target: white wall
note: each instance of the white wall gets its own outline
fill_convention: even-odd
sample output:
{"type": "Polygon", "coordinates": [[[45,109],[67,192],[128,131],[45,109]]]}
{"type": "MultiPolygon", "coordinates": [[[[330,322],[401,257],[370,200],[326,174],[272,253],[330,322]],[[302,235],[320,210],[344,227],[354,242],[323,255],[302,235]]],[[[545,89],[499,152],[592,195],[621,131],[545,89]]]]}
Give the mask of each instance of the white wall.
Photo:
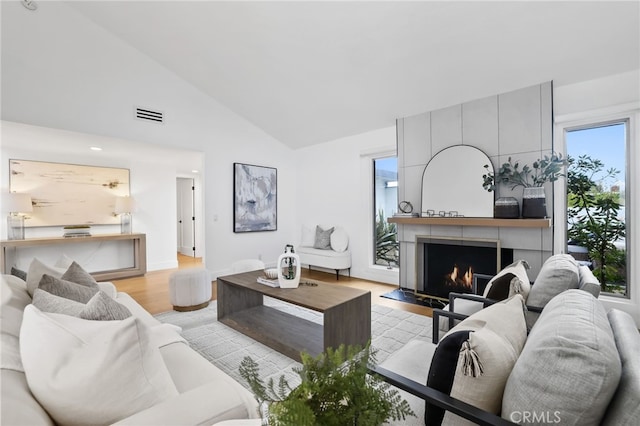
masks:
{"type": "MultiPolygon", "coordinates": [[[[149,271],[177,267],[175,247],[175,233],[176,219],[175,215],[176,195],[175,186],[176,166],[168,156],[164,161],[144,159],[138,156],[112,158],[88,150],[75,153],[35,150],[30,148],[45,141],[52,147],[68,144],[75,140],[94,141],[96,145],[106,146],[111,138],[98,138],[89,134],[80,133],[3,121],[0,134],[4,143],[1,150],[0,161],[3,166],[10,164],[8,159],[24,159],[98,166],[126,168],[130,170],[130,192],[136,201],[136,210],[133,216],[133,232],[147,234],[147,267],[149,271]],[[6,146],[10,140],[12,147],[6,146]]],[[[27,227],[24,234],[28,238],[33,237],[62,236],[62,227],[27,227]]],[[[119,225],[92,226],[92,233],[120,233],[119,225]]],[[[4,166],[0,182],[3,193],[9,190],[9,176],[4,166]]],[[[91,259],[93,266],[86,269],[100,270],[102,266],[108,264],[91,259]]],[[[81,253],[78,262],[86,266],[85,258],[81,253]]],[[[6,223],[2,221],[2,235],[6,235],[6,223]]],[[[8,213],[1,209],[4,218],[8,213]]],[[[25,263],[29,260],[19,259],[25,263]]]]}
{"type": "MultiPolygon", "coordinates": [[[[626,236],[629,243],[629,270],[628,274],[630,278],[629,299],[604,296],[599,297],[608,308],[617,308],[632,314],[636,322],[640,328],[640,283],[636,278],[640,272],[640,210],[640,69],[634,71],[556,88],[554,95],[555,127],[555,138],[558,143],[564,143],[564,129],[595,122],[600,122],[627,117],[631,117],[630,142],[630,149],[627,155],[631,186],[629,193],[629,215],[630,233],[626,236]]],[[[566,223],[566,210],[560,208],[556,213],[558,222],[566,223]]],[[[558,228],[557,242],[566,230],[563,228],[558,228]]],[[[563,251],[564,247],[556,247],[556,251],[563,251]]]]}
{"type": "Polygon", "coordinates": [[[597,112],[607,108],[617,108],[636,105],[640,100],[640,70],[635,70],[598,79],[586,81],[574,84],[556,87],[554,91],[554,114],[558,123],[593,112],[597,112]]]}
{"type": "Polygon", "coordinates": [[[302,224],[314,226],[318,224],[337,225],[344,227],[349,235],[352,254],[352,263],[351,276],[394,284],[398,284],[398,273],[385,268],[372,266],[373,258],[373,178],[372,159],[376,154],[395,155],[396,149],[396,133],[395,126],[389,127],[301,149],[295,151],[295,160],[297,164],[296,217],[296,229],[294,245],[299,244],[302,224]]]}
{"type": "MultiPolygon", "coordinates": [[[[228,267],[234,260],[261,255],[266,262],[275,261],[286,243],[292,239],[296,205],[294,201],[296,170],[291,150],[213,99],[203,94],[171,72],[111,34],[103,30],[62,2],[44,2],[35,14],[27,12],[19,2],[2,2],[2,120],[80,132],[98,137],[105,136],[121,139],[200,151],[204,154],[203,186],[204,198],[202,229],[205,243],[204,258],[206,266],[216,275],[228,272],[228,267]],[[278,168],[278,231],[234,235],[232,201],[234,161],[278,168]],[[134,106],[150,107],[163,111],[167,120],[161,126],[133,119],[134,106]]],[[[155,223],[143,226],[143,214],[134,218],[136,230],[145,230],[149,238],[163,244],[170,239],[169,247],[175,251],[175,224],[167,222],[158,227],[154,220],[164,212],[154,211],[146,219],[155,223]]],[[[132,174],[132,182],[142,178],[140,197],[150,197],[149,204],[155,209],[165,209],[175,215],[175,203],[167,205],[159,202],[148,181],[137,174],[132,174]]],[[[41,152],[41,159],[55,158],[55,145],[51,144],[51,152],[41,152]]],[[[175,175],[165,191],[175,193],[175,175]]],[[[157,172],[151,166],[147,172],[157,172]]]]}

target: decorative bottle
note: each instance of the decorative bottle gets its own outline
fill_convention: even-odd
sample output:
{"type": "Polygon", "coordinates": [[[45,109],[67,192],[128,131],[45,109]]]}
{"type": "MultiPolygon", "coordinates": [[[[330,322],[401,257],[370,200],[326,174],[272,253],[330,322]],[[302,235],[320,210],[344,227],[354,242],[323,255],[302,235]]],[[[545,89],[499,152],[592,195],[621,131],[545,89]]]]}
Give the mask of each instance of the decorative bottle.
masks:
{"type": "Polygon", "coordinates": [[[301,272],[301,268],[299,256],[295,253],[293,245],[286,244],[284,253],[279,256],[278,261],[278,279],[280,288],[297,288],[299,285],[301,272]]]}

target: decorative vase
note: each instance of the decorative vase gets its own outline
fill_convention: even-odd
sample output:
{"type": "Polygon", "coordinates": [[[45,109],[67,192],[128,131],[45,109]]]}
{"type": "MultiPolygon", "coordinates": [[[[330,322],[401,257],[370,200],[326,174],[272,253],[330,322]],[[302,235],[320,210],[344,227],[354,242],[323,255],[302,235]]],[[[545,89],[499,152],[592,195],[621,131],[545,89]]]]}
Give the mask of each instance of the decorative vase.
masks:
{"type": "Polygon", "coordinates": [[[520,217],[520,211],[519,204],[516,198],[512,197],[500,197],[495,201],[494,210],[494,217],[497,218],[516,219],[520,217]]]}
{"type": "Polygon", "coordinates": [[[299,285],[301,273],[301,268],[299,256],[295,253],[292,245],[289,244],[285,246],[285,252],[278,257],[278,279],[280,288],[297,288],[299,285]]]}
{"type": "Polygon", "coordinates": [[[523,194],[522,211],[522,218],[543,218],[547,217],[546,206],[546,199],[545,192],[543,187],[531,187],[527,188],[524,188],[523,194]]]}

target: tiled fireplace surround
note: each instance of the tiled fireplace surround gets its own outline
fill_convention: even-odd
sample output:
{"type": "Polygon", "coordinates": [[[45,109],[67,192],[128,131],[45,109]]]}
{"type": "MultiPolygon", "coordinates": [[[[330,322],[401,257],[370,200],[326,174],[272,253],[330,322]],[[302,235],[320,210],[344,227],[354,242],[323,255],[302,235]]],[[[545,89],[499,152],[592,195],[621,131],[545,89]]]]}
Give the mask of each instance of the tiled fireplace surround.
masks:
{"type": "MultiPolygon", "coordinates": [[[[549,153],[553,146],[552,82],[542,84],[397,120],[398,168],[398,198],[412,203],[415,211],[420,211],[423,172],[430,159],[444,148],[460,144],[473,146],[481,150],[490,157],[495,170],[510,157],[528,164],[549,153]]],[[[514,249],[514,260],[524,259],[530,264],[529,277],[532,282],[537,275],[544,260],[552,254],[553,242],[553,228],[539,228],[456,226],[398,224],[398,235],[400,243],[400,287],[411,289],[422,289],[422,283],[416,283],[418,274],[416,270],[416,241],[419,236],[470,239],[499,239],[502,247],[514,249]]],[[[500,187],[495,197],[513,196],[522,204],[522,187],[511,191],[505,187],[500,187]]],[[[553,187],[547,183],[545,189],[547,196],[547,213],[551,218],[553,214],[553,187]]],[[[446,185],[446,177],[442,178],[436,185],[446,185]]]]}

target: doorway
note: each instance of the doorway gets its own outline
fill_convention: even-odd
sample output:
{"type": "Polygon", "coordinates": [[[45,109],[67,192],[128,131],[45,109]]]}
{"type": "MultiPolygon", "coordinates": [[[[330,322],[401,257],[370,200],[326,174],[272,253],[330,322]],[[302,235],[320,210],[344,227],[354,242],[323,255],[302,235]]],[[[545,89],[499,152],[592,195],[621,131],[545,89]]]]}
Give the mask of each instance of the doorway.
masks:
{"type": "Polygon", "coordinates": [[[196,257],[195,230],[196,225],[195,210],[195,183],[193,178],[182,178],[178,177],[177,182],[177,252],[183,255],[192,257],[196,257]]]}

